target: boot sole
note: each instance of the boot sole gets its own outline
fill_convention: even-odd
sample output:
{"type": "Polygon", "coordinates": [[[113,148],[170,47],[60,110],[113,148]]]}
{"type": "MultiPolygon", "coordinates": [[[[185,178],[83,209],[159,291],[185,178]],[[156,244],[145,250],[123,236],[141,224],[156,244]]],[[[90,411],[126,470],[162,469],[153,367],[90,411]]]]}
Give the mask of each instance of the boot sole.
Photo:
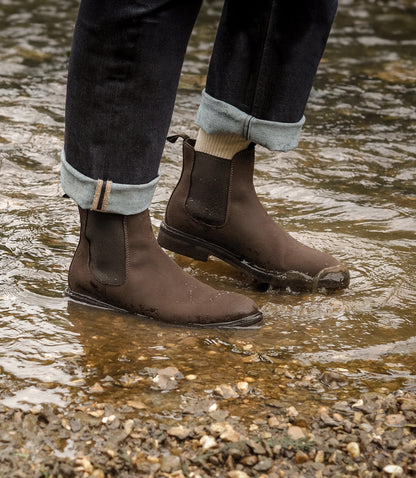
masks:
{"type": "Polygon", "coordinates": [[[328,268],[322,270],[314,277],[304,273],[296,271],[290,271],[282,273],[267,270],[249,262],[243,258],[218,245],[209,242],[203,239],[175,229],[163,222],[162,221],[157,240],[162,247],[176,253],[201,261],[207,261],[209,256],[212,255],[246,273],[261,283],[270,285],[275,288],[280,289],[285,289],[289,288],[296,291],[308,291],[315,292],[320,289],[333,290],[342,289],[348,287],[349,283],[349,273],[342,265],[328,268]]]}
{"type": "MultiPolygon", "coordinates": [[[[139,317],[152,320],[156,320],[163,323],[173,325],[200,328],[230,328],[237,329],[260,328],[263,318],[263,314],[259,311],[258,313],[236,320],[228,322],[210,323],[183,323],[163,321],[151,317],[136,313],[133,314],[139,317]]],[[[133,313],[126,309],[121,308],[86,295],[75,292],[68,287],[65,291],[65,295],[75,302],[90,306],[114,311],[123,313],[133,313]]]]}

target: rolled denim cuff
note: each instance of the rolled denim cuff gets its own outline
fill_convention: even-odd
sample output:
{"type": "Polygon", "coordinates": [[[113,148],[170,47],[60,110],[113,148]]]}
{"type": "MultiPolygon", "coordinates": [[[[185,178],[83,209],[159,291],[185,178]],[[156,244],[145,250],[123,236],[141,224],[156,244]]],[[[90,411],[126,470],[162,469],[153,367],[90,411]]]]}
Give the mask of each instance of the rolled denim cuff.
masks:
{"type": "Polygon", "coordinates": [[[208,134],[232,134],[237,135],[273,151],[288,151],[297,147],[301,130],[305,120],[304,115],[297,123],[287,123],[262,120],[250,115],[231,105],[220,100],[216,99],[211,96],[204,90],[202,93],[201,103],[197,113],[196,124],[208,134]]]}
{"type": "Polygon", "coordinates": [[[109,180],[93,179],[81,173],[69,164],[66,160],[64,150],[61,154],[62,165],[61,168],[61,184],[64,192],[76,202],[81,208],[86,209],[126,215],[131,215],[139,213],[149,208],[158,182],[160,178],[160,175],[148,183],[136,185],[115,183],[109,180]]]}

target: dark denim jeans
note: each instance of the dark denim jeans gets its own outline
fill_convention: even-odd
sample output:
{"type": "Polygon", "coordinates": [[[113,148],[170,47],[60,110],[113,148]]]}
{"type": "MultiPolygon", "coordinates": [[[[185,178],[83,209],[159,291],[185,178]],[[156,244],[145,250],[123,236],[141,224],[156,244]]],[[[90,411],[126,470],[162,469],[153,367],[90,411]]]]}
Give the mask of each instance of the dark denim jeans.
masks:
{"type": "MultiPolygon", "coordinates": [[[[189,37],[203,0],[82,0],[75,29],[69,69],[66,114],[66,127],[62,179],[63,188],[80,206],[89,208],[104,201],[108,211],[131,214],[148,207],[157,181],[159,164],[171,119],[180,73],[189,37]]],[[[224,0],[224,7],[210,64],[206,87],[196,123],[209,133],[229,133],[238,134],[274,150],[287,150],[296,146],[302,124],[305,107],[336,11],[337,0],[224,0]]]]}

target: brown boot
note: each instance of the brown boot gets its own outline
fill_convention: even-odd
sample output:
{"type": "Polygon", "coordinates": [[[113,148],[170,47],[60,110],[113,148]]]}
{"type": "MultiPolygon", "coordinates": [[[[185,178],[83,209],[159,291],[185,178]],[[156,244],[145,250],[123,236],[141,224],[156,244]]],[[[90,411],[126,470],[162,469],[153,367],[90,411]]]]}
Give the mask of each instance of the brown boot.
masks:
{"type": "Polygon", "coordinates": [[[257,197],[253,183],[254,153],[253,145],[237,154],[230,160],[194,151],[194,141],[186,138],[183,145],[184,161],[181,178],[168,203],[165,220],[160,229],[158,239],[161,246],[178,253],[205,261],[209,255],[213,255],[249,274],[257,280],[281,289],[304,290],[315,291],[322,288],[329,289],[339,289],[347,287],[349,283],[349,274],[345,266],[331,256],[306,246],[292,237],[269,217],[257,197]]]}
{"type": "Polygon", "coordinates": [[[126,216],[84,210],[80,208],[81,226],[80,240],[69,271],[69,286],[66,293],[73,299],[93,305],[113,308],[130,312],[165,322],[184,325],[237,327],[249,326],[261,321],[262,315],[252,300],[240,294],[218,291],[200,282],[187,274],[173,261],[162,250],[155,239],[147,210],[139,214],[126,216]]]}

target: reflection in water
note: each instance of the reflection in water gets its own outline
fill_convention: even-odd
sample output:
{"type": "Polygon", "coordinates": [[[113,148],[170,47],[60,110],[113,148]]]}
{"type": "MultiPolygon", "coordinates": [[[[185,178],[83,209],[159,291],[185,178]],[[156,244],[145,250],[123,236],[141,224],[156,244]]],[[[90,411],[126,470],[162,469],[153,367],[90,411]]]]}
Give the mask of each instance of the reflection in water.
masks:
{"type": "MultiPolygon", "coordinates": [[[[386,391],[399,388],[416,390],[416,287],[413,279],[416,272],[416,167],[414,142],[416,63],[412,55],[415,45],[413,21],[415,10],[413,2],[387,1],[380,4],[354,0],[341,0],[336,23],[306,112],[307,120],[299,149],[279,156],[258,147],[256,188],[273,217],[304,242],[334,254],[349,266],[352,272],[351,289],[331,295],[285,294],[270,290],[261,292],[240,273],[215,259],[203,264],[180,256],[174,257],[188,272],[218,288],[241,291],[256,300],[265,314],[266,326],[253,330],[204,330],[169,327],[131,316],[69,303],[63,295],[69,263],[77,240],[77,212],[72,202],[62,199],[59,187],[59,154],[63,139],[65,80],[69,50],[77,3],[52,0],[28,3],[21,0],[8,0],[0,13],[0,166],[1,170],[0,313],[0,370],[2,382],[0,396],[7,405],[48,401],[59,403],[82,400],[99,391],[103,400],[124,401],[139,398],[145,405],[161,413],[182,408],[197,396],[210,397],[217,384],[249,383],[250,390],[238,413],[254,413],[266,399],[290,403],[308,409],[322,401],[338,399],[368,390],[386,391]],[[186,378],[178,381],[178,393],[160,393],[152,380],[155,369],[175,365],[186,378]]],[[[172,133],[196,131],[193,121],[205,75],[209,49],[219,11],[215,2],[207,2],[190,43],[171,129],[172,133]]],[[[166,202],[180,172],[180,146],[168,144],[162,164],[163,177],[153,203],[153,221],[156,228],[163,217],[166,202]]]]}

